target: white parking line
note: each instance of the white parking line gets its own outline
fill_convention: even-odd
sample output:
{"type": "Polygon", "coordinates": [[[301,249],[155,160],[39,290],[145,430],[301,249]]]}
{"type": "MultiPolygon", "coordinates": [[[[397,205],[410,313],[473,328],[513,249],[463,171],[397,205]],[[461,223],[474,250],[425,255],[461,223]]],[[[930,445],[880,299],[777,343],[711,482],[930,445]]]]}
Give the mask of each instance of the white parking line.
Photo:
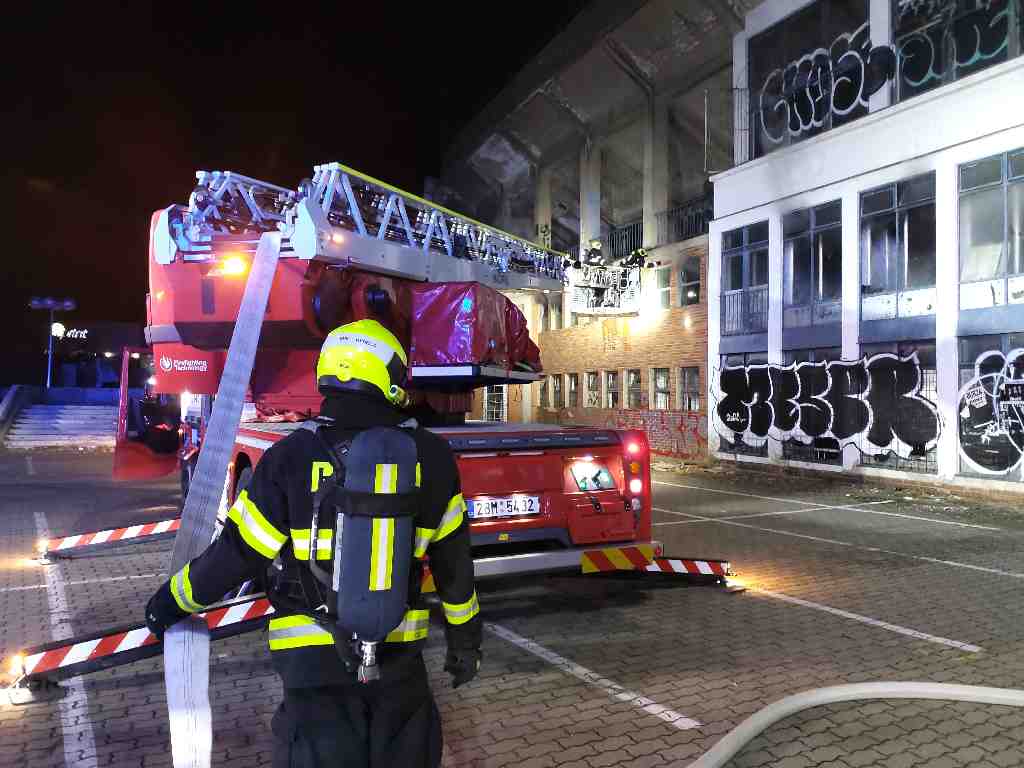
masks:
{"type": "Polygon", "coordinates": [[[25,458],[26,468],[28,475],[33,476],[37,473],[36,472],[31,456],[26,455],[25,458]]]}
{"type": "MultiPolygon", "coordinates": [[[[895,503],[891,500],[859,503],[855,505],[843,505],[835,506],[793,499],[763,496],[741,492],[708,488],[700,486],[672,483],[661,481],[653,481],[653,484],[681,488],[773,501],[800,504],[821,509],[845,509],[886,516],[898,517],[945,525],[976,529],[996,531],[1003,530],[997,527],[966,523],[935,518],[911,515],[902,513],[863,509],[861,507],[880,504],[895,503]]],[[[764,515],[777,514],[790,514],[791,512],[783,513],[760,513],[764,515]]],[[[731,519],[740,519],[745,516],[737,516],[731,519]]]]}
{"type": "MultiPolygon", "coordinates": [[[[838,506],[821,505],[817,507],[806,507],[794,510],[788,510],[719,517],[713,519],[722,521],[737,520],[771,516],[776,516],[789,515],[816,511],[841,509],[854,509],[854,505],[838,506]]],[[[706,522],[704,519],[697,520],[675,521],[652,523],[652,526],[664,526],[694,524],[706,522]]],[[[882,504],[895,503],[891,500],[868,502],[868,504],[882,504]]]]}
{"type": "Polygon", "coordinates": [[[679,512],[658,507],[652,507],[656,511],[686,517],[695,522],[717,523],[750,529],[769,533],[859,549],[865,551],[887,554],[920,561],[951,566],[1019,579],[1024,579],[1024,573],[1012,572],[971,564],[917,555],[874,547],[869,547],[847,542],[757,526],[725,519],[706,517],[679,512]]]}
{"type": "Polygon", "coordinates": [[[797,605],[829,613],[838,616],[907,636],[973,653],[980,653],[983,649],[978,646],[933,635],[854,613],[779,593],[761,589],[747,587],[756,594],[762,595],[797,605]]]}
{"type": "MultiPolygon", "coordinates": [[[[70,768],[91,762],[91,758],[96,754],[95,739],[92,723],[88,716],[88,700],[81,675],[69,679],[63,684],[66,692],[58,701],[60,715],[65,767],[70,768]]],[[[52,641],[62,641],[71,638],[74,634],[71,622],[71,612],[63,583],[57,579],[61,569],[60,565],[43,570],[46,581],[52,641]]],[[[38,537],[48,540],[51,536],[45,514],[37,509],[34,514],[38,537]]]]}
{"type": "MultiPolygon", "coordinates": [[[[87,585],[131,580],[146,579],[160,577],[167,577],[167,573],[151,573],[147,574],[141,574],[78,580],[64,582],[54,581],[53,583],[62,587],[66,586],[87,585]]],[[[48,583],[23,586],[0,588],[0,593],[24,591],[36,589],[46,589],[52,585],[48,583]]]]}
{"type": "Polygon", "coordinates": [[[485,622],[484,627],[497,636],[547,661],[564,672],[602,690],[614,699],[631,704],[646,713],[654,716],[681,730],[686,730],[701,727],[701,723],[663,706],[637,692],[626,690],[623,686],[569,660],[527,638],[523,637],[500,625],[485,622]]]}

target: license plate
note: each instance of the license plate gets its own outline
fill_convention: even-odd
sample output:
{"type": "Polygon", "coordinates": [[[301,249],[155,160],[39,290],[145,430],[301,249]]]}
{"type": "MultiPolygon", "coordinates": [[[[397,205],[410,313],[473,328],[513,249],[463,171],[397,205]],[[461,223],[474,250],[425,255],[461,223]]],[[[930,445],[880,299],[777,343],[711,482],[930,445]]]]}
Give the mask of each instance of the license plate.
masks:
{"type": "Polygon", "coordinates": [[[537,514],[540,512],[539,497],[535,496],[517,495],[508,497],[481,499],[471,499],[468,503],[470,518],[475,519],[505,517],[537,514]]]}

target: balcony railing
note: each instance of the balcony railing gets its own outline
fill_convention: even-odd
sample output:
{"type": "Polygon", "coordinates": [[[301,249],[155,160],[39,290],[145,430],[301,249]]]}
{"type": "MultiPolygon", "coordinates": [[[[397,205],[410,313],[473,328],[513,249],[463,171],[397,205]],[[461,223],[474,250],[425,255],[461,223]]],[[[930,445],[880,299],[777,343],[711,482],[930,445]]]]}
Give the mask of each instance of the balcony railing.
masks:
{"type": "Polygon", "coordinates": [[[602,247],[610,252],[613,259],[622,259],[643,246],[643,220],[612,228],[602,247]]]}
{"type": "Polygon", "coordinates": [[[683,204],[657,214],[658,245],[682,241],[708,233],[708,225],[712,208],[712,203],[708,198],[700,197],[691,200],[683,204]]]}
{"type": "Polygon", "coordinates": [[[748,289],[730,292],[722,295],[722,310],[721,335],[731,335],[765,332],[767,328],[768,292],[767,286],[761,286],[748,289]]]}

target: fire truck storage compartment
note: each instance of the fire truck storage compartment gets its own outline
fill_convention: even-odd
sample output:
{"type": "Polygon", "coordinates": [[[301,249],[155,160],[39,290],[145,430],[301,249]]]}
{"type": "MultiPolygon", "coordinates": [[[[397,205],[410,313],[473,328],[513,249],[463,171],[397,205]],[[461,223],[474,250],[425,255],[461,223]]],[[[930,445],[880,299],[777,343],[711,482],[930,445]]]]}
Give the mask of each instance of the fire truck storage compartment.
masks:
{"type": "Polygon", "coordinates": [[[419,284],[413,287],[412,338],[409,363],[416,366],[464,365],[468,364],[510,366],[505,305],[508,299],[493,289],[476,282],[455,282],[419,284]]]}

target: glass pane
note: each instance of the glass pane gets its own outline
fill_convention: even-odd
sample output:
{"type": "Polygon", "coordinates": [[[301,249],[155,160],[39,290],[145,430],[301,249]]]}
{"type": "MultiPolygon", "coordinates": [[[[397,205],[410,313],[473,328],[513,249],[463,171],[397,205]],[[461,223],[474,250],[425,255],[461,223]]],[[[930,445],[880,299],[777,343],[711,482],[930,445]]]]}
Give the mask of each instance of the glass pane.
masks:
{"type": "Polygon", "coordinates": [[[670,268],[667,268],[657,270],[657,287],[660,289],[669,288],[670,284],[670,268]]]}
{"type": "Polygon", "coordinates": [[[632,388],[640,386],[640,371],[637,369],[632,369],[628,371],[628,386],[632,388]]]}
{"type": "Polygon", "coordinates": [[[1001,181],[1002,177],[1002,156],[997,156],[972,163],[961,165],[960,170],[960,190],[966,190],[1001,181]]]}
{"type": "Polygon", "coordinates": [[[669,386],[669,369],[663,368],[654,369],[655,387],[658,390],[668,390],[669,386]]]}
{"type": "Polygon", "coordinates": [[[815,262],[817,273],[816,277],[818,287],[817,300],[823,300],[840,299],[842,292],[842,235],[841,228],[831,228],[815,235],[815,262]]]}
{"type": "Polygon", "coordinates": [[[762,365],[768,363],[768,354],[766,350],[762,352],[750,353],[746,354],[746,365],[762,365]]]}
{"type": "Polygon", "coordinates": [[[1006,271],[1003,246],[1004,226],[1003,188],[997,187],[960,197],[959,238],[961,274],[961,283],[990,279],[1004,275],[1006,271]]]}
{"type": "Polygon", "coordinates": [[[743,245],[743,229],[736,229],[723,233],[722,250],[728,250],[740,247],[743,245]]]}
{"type": "Polygon", "coordinates": [[[901,226],[903,237],[905,260],[903,267],[904,273],[904,289],[928,288],[935,285],[935,259],[936,237],[935,205],[931,204],[922,206],[900,213],[901,226]]]}
{"type": "Polygon", "coordinates": [[[973,336],[960,339],[960,367],[973,366],[977,358],[985,352],[995,350],[997,351],[1001,349],[1001,338],[997,335],[989,335],[985,336],[973,336]]]}
{"type": "Polygon", "coordinates": [[[826,348],[819,348],[811,350],[811,358],[816,362],[837,360],[841,359],[841,347],[830,347],[826,348]]]}
{"type": "Polygon", "coordinates": [[[861,211],[862,215],[874,213],[890,209],[894,206],[893,195],[893,190],[890,185],[885,188],[870,192],[864,193],[861,197],[861,211]]]}
{"type": "Polygon", "coordinates": [[[666,289],[659,292],[660,298],[659,305],[661,309],[668,309],[671,307],[670,298],[670,292],[666,289]]]}
{"type": "Polygon", "coordinates": [[[727,367],[745,366],[746,361],[744,354],[733,354],[724,356],[723,365],[727,367]]]}
{"type": "Polygon", "coordinates": [[[811,243],[808,237],[784,241],[784,305],[789,306],[802,306],[810,303],[811,289],[811,243]]]}
{"type": "Polygon", "coordinates": [[[898,205],[902,206],[933,199],[935,195],[935,174],[927,174],[897,183],[898,205]]]}
{"type": "Polygon", "coordinates": [[[700,300],[700,283],[694,283],[687,285],[681,286],[681,305],[686,306],[698,304],[700,300]]]}
{"type": "Polygon", "coordinates": [[[1008,191],[1008,264],[1009,272],[1013,274],[1024,273],[1024,183],[1009,184],[1008,191]]]}
{"type": "Polygon", "coordinates": [[[769,229],[768,222],[764,221],[747,227],[748,238],[747,240],[748,244],[758,243],[767,241],[769,236],[769,229]]]}
{"type": "Polygon", "coordinates": [[[897,220],[893,213],[862,220],[861,233],[861,275],[862,293],[869,294],[895,292],[897,288],[897,220]]]}
{"type": "Polygon", "coordinates": [[[1020,151],[1010,155],[1008,161],[1008,165],[1009,177],[1014,178],[1024,176],[1024,151],[1020,151]]]}
{"type": "Polygon", "coordinates": [[[750,287],[756,286],[766,285],[768,281],[768,251],[765,249],[750,254],[750,287]]]}
{"type": "Polygon", "coordinates": [[[786,214],[783,218],[783,233],[784,237],[800,234],[806,232],[810,227],[810,211],[805,209],[786,214]]]}
{"type": "Polygon", "coordinates": [[[729,291],[738,290],[743,288],[743,268],[742,253],[723,257],[725,264],[723,270],[723,291],[729,291]]]}
{"type": "Polygon", "coordinates": [[[696,256],[692,256],[686,259],[681,272],[681,283],[696,283],[700,281],[700,257],[696,256]]]}
{"type": "Polygon", "coordinates": [[[816,207],[814,210],[814,226],[818,227],[830,224],[836,224],[841,222],[841,200],[816,207]]]}
{"type": "Polygon", "coordinates": [[[909,357],[912,354],[916,354],[920,366],[926,368],[934,368],[936,365],[936,348],[934,342],[904,342],[899,344],[898,353],[903,358],[909,357]]]}

